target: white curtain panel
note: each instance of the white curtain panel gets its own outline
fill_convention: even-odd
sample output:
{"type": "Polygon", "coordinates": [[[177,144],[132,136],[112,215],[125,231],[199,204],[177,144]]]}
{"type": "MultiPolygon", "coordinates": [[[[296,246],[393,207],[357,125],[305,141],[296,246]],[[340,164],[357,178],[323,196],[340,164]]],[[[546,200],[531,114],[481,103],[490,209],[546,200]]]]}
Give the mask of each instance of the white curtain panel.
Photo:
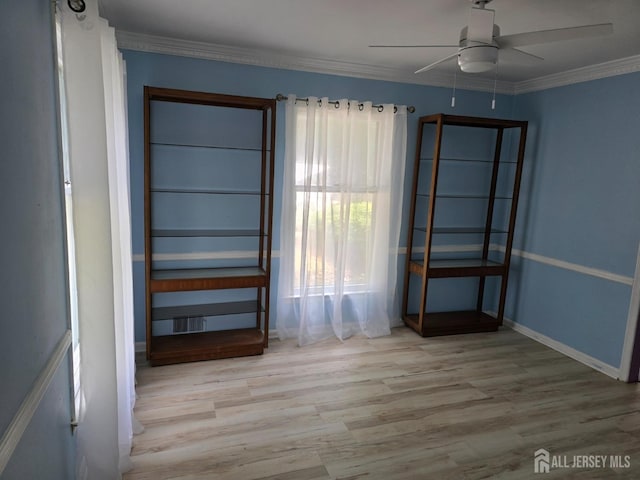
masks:
{"type": "Polygon", "coordinates": [[[134,326],[130,203],[129,180],[129,165],[126,102],[125,71],[125,64],[121,54],[117,48],[114,29],[108,26],[107,22],[101,19],[100,26],[104,85],[109,188],[113,266],[114,310],[114,324],[116,347],[116,365],[119,465],[120,471],[125,472],[131,468],[130,455],[133,433],[137,433],[143,429],[132,415],[135,402],[135,369],[134,326]]]}
{"type": "Polygon", "coordinates": [[[397,295],[397,264],[406,150],[406,107],[390,105],[373,108],[371,102],[340,100],[337,104],[311,97],[306,101],[296,101],[295,95],[289,95],[286,106],[286,138],[277,313],[277,328],[280,338],[297,337],[299,345],[304,345],[334,336],[342,340],[359,333],[372,337],[387,335],[391,326],[400,322],[397,295]]]}
{"type": "Polygon", "coordinates": [[[97,0],[86,0],[87,10],[82,14],[74,14],[63,1],[57,4],[60,17],[65,92],[60,99],[66,103],[70,170],[70,179],[73,186],[73,232],[76,245],[79,343],[81,351],[79,371],[84,402],[77,430],[76,475],[77,479],[121,478],[121,472],[130,467],[129,457],[135,421],[131,413],[135,399],[134,382],[135,369],[134,358],[132,267],[130,221],[129,170],[124,63],[117,49],[114,30],[99,16],[97,0]]]}

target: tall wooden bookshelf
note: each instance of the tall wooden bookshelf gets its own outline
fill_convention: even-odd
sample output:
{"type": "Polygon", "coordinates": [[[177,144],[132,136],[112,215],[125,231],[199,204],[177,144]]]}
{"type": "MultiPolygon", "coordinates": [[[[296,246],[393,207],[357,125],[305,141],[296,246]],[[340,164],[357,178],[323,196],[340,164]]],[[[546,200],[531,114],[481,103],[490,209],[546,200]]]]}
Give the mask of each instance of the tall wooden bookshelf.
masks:
{"type": "Polygon", "coordinates": [[[410,212],[402,310],[404,323],[422,336],[433,336],[498,330],[503,319],[527,131],[527,122],[508,120],[436,114],[422,117],[419,121],[410,212]],[[428,296],[429,288],[436,279],[465,278],[476,277],[475,308],[439,311],[431,306],[437,300],[428,296]],[[499,282],[496,311],[491,313],[485,309],[487,277],[497,277],[499,282]],[[475,150],[459,146],[472,143],[477,138],[482,147],[475,150]]]}
{"type": "Polygon", "coordinates": [[[156,365],[260,354],[268,346],[275,127],[275,100],[160,88],[146,86],[144,90],[145,175],[144,179],[146,311],[147,358],[152,365],[156,365]]]}

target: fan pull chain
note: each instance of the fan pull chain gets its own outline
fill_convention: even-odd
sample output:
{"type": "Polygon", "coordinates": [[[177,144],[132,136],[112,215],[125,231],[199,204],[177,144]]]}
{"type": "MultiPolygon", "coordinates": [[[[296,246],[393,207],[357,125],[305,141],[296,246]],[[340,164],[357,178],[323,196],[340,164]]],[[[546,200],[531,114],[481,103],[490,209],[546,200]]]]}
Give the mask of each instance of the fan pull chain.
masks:
{"type": "Polygon", "coordinates": [[[495,107],[496,101],[495,99],[496,95],[497,82],[498,72],[498,61],[496,61],[495,73],[494,77],[493,96],[491,105],[491,109],[495,111],[495,107]]]}
{"type": "Polygon", "coordinates": [[[451,102],[451,108],[454,108],[455,106],[455,97],[456,87],[457,71],[457,67],[454,71],[454,75],[453,88],[451,102]]]}

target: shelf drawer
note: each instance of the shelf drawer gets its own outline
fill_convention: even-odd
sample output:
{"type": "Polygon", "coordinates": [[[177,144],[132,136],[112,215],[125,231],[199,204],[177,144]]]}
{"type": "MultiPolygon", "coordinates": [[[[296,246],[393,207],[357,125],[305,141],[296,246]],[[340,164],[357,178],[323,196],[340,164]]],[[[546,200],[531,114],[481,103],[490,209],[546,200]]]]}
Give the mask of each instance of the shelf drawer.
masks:
{"type": "Polygon", "coordinates": [[[152,366],[197,361],[253,355],[261,355],[264,351],[264,335],[261,329],[250,328],[252,329],[241,329],[209,332],[151,337],[151,345],[150,362],[152,366]]]}
{"type": "Polygon", "coordinates": [[[498,330],[500,324],[499,320],[492,316],[483,312],[473,311],[433,312],[424,314],[422,328],[420,328],[418,314],[409,314],[404,317],[405,324],[424,337],[471,333],[490,332],[498,330]]]}
{"type": "Polygon", "coordinates": [[[260,267],[234,267],[232,268],[188,269],[164,270],[152,270],[149,288],[151,293],[216,289],[250,288],[257,287],[265,287],[267,283],[266,272],[260,267]]]}
{"type": "MultiPolygon", "coordinates": [[[[430,260],[427,275],[428,278],[464,277],[489,276],[498,276],[506,274],[506,268],[504,264],[488,260],[476,259],[447,259],[443,260],[430,260]]],[[[418,275],[422,275],[424,271],[424,264],[421,262],[412,261],[409,266],[410,272],[418,275]]]]}

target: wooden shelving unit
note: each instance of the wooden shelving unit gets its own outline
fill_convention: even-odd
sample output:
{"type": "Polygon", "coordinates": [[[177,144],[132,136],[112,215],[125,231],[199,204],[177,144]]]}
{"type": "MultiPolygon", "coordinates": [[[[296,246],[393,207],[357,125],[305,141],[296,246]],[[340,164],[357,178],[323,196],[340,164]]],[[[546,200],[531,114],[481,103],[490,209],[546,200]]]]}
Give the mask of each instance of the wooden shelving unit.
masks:
{"type": "Polygon", "coordinates": [[[156,365],[261,354],[268,345],[275,127],[275,100],[148,87],[144,89],[145,138],[145,260],[147,357],[152,365],[156,365]],[[200,331],[171,330],[172,322],[196,318],[203,326],[200,331]],[[241,323],[236,327],[228,327],[235,322],[241,323]]]}
{"type": "Polygon", "coordinates": [[[402,311],[405,324],[423,336],[432,336],[490,331],[495,331],[502,324],[522,171],[528,122],[436,114],[419,118],[419,124],[413,178],[402,311]],[[475,309],[448,311],[432,311],[428,297],[430,283],[435,279],[457,278],[478,277],[475,309]],[[495,317],[484,310],[486,277],[499,277],[499,292],[495,317]],[[446,148],[455,150],[458,145],[472,142],[473,129],[481,129],[480,142],[484,147],[468,156],[458,155],[446,156],[446,148]],[[474,184],[470,187],[456,185],[464,178],[474,178],[474,184]],[[419,298],[418,302],[411,302],[410,293],[412,285],[419,298]],[[502,148],[507,139],[513,143],[510,148],[502,148]],[[444,140],[449,136],[454,140],[453,146],[444,140]],[[492,249],[493,242],[503,248],[492,249]]]}

